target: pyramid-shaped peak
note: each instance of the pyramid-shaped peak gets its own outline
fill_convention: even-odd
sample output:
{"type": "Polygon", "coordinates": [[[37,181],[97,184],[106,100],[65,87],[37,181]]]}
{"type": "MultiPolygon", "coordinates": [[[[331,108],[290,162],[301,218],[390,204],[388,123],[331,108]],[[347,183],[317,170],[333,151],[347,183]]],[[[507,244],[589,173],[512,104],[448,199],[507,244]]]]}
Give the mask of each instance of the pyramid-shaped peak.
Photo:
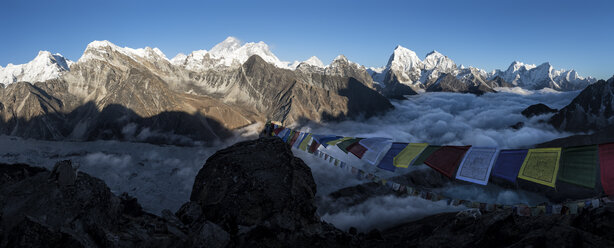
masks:
{"type": "Polygon", "coordinates": [[[324,65],[322,61],[318,58],[315,56],[313,56],[303,62],[305,63],[314,66],[320,67],[324,67],[324,65]]]}
{"type": "Polygon", "coordinates": [[[406,58],[410,58],[414,60],[420,60],[415,52],[411,50],[400,45],[396,45],[398,46],[394,49],[393,56],[395,57],[406,58]]]}
{"type": "Polygon", "coordinates": [[[333,62],[336,61],[348,61],[348,59],[342,54],[338,55],[333,61],[333,62]]]}
{"type": "Polygon", "coordinates": [[[218,53],[231,52],[241,47],[242,46],[242,42],[238,39],[234,37],[230,36],[223,41],[214,46],[210,51],[210,52],[214,53],[218,53]]]}
{"type": "Polygon", "coordinates": [[[400,45],[397,46],[390,57],[387,66],[389,68],[395,67],[400,68],[404,71],[413,68],[418,68],[422,67],[422,62],[415,52],[400,45]]]}

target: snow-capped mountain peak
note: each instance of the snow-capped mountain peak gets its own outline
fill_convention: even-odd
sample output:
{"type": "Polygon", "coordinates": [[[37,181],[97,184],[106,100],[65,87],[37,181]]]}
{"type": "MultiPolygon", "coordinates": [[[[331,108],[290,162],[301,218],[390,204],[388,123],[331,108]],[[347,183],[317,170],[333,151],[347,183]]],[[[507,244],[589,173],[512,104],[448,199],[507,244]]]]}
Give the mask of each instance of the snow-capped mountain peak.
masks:
{"type": "Polygon", "coordinates": [[[303,62],[301,62],[309,65],[318,67],[322,68],[325,67],[325,66],[321,60],[315,56],[313,56],[311,57],[303,62]]]}
{"type": "Polygon", "coordinates": [[[398,45],[394,50],[392,55],[391,55],[387,65],[388,68],[393,68],[400,69],[403,71],[407,71],[413,68],[422,69],[423,65],[422,61],[420,59],[415,52],[400,45],[398,45]]]}
{"type": "Polygon", "coordinates": [[[158,57],[165,60],[169,60],[168,59],[166,56],[159,48],[155,47],[154,48],[148,47],[143,48],[134,50],[142,57],[147,58],[153,58],[158,57]]]}
{"type": "Polygon", "coordinates": [[[186,61],[187,57],[188,56],[182,53],[178,53],[176,56],[171,59],[170,60],[171,64],[176,65],[180,65],[182,64],[186,61]]]}
{"type": "Polygon", "coordinates": [[[441,71],[445,71],[445,72],[453,70],[457,67],[455,63],[451,59],[444,55],[436,51],[433,51],[428,54],[423,62],[424,64],[424,69],[428,70],[432,70],[437,69],[441,71]]]}
{"type": "MultiPolygon", "coordinates": [[[[346,56],[342,54],[341,54],[336,57],[335,57],[331,63],[332,64],[327,65],[326,68],[331,69],[329,68],[340,67],[350,66],[352,67],[359,68],[363,67],[364,69],[364,66],[358,64],[349,60],[348,60],[346,56]]],[[[335,71],[333,70],[329,70],[329,72],[331,71],[335,71]]]]}
{"type": "Polygon", "coordinates": [[[91,49],[95,49],[107,47],[111,47],[112,48],[117,47],[116,45],[107,40],[101,40],[103,41],[95,40],[94,40],[87,45],[86,50],[91,49]]]}
{"type": "Polygon", "coordinates": [[[507,71],[511,72],[515,72],[520,70],[524,70],[527,71],[533,69],[537,67],[535,64],[525,64],[519,61],[515,61],[511,63],[507,70],[507,71]]]}
{"type": "Polygon", "coordinates": [[[218,56],[228,55],[231,54],[237,50],[241,47],[242,43],[239,39],[235,38],[236,37],[229,36],[223,41],[215,45],[210,51],[213,55],[218,56]]]}
{"type": "Polygon", "coordinates": [[[257,55],[267,62],[281,68],[290,68],[289,63],[281,61],[271,52],[269,46],[265,43],[261,41],[256,43],[252,42],[247,43],[243,43],[238,39],[234,37],[229,37],[208,51],[204,50],[198,50],[193,52],[185,57],[181,56],[174,58],[172,64],[184,64],[187,69],[194,70],[203,70],[221,66],[224,67],[237,66],[243,64],[253,55],[257,55]]]}
{"type": "Polygon", "coordinates": [[[348,61],[347,57],[345,55],[341,54],[339,55],[333,59],[333,63],[337,62],[338,61],[348,61]]]}
{"type": "Polygon", "coordinates": [[[109,52],[117,52],[126,56],[130,57],[135,60],[139,60],[137,59],[140,58],[152,60],[158,59],[169,60],[165,55],[160,49],[148,47],[135,49],[127,47],[121,47],[114,44],[107,40],[101,41],[93,41],[88,44],[85,50],[83,55],[79,58],[78,62],[84,62],[90,60],[90,59],[107,60],[107,56],[109,52]]]}
{"type": "Polygon", "coordinates": [[[557,90],[574,90],[581,89],[596,81],[594,78],[582,78],[574,70],[555,70],[553,66],[548,62],[543,63],[538,66],[531,64],[525,64],[515,60],[508,68],[506,71],[496,70],[491,73],[488,78],[493,79],[499,77],[511,84],[528,89],[532,89],[551,88],[557,90]]]}
{"type": "Polygon", "coordinates": [[[12,83],[21,81],[34,82],[44,81],[59,77],[64,72],[69,70],[70,66],[73,62],[64,58],[60,53],[52,54],[47,51],[39,51],[38,55],[31,61],[25,64],[15,65],[9,64],[5,67],[0,67],[0,84],[8,85],[12,83]]]}

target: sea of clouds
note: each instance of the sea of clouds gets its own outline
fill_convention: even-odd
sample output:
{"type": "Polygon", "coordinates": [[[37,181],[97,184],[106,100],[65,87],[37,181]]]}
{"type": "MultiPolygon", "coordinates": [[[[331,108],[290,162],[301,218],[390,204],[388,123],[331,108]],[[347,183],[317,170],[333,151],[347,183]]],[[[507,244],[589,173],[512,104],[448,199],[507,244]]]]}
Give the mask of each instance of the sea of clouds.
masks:
{"type": "MultiPolygon", "coordinates": [[[[528,91],[519,89],[513,89],[498,93],[488,93],[481,96],[452,93],[427,93],[411,97],[407,100],[392,102],[396,109],[383,115],[356,121],[346,121],[337,123],[309,124],[295,128],[319,134],[330,134],[360,137],[385,137],[404,142],[423,142],[442,145],[498,146],[502,148],[512,148],[529,147],[534,144],[570,135],[556,130],[543,122],[549,115],[528,119],[521,115],[521,111],[532,104],[543,103],[553,108],[561,108],[569,103],[579,92],[528,91]],[[525,122],[523,129],[515,130],[509,127],[518,122],[525,122]]],[[[70,159],[80,166],[80,170],[104,180],[115,194],[126,192],[136,197],[146,210],[157,214],[164,209],[175,211],[189,199],[195,176],[208,157],[218,150],[233,144],[238,141],[256,138],[263,125],[258,123],[237,131],[235,137],[212,147],[195,146],[191,147],[164,146],[132,142],[102,141],[79,142],[40,141],[0,135],[0,163],[25,163],[51,168],[57,160],[70,159]]],[[[442,202],[432,202],[413,197],[400,197],[387,195],[374,197],[357,205],[345,206],[325,201],[319,201],[330,212],[320,213],[323,219],[343,229],[353,226],[365,231],[374,228],[384,228],[439,212],[456,211],[460,208],[447,206],[442,202]]],[[[495,186],[461,185],[449,185],[436,190],[442,193],[455,195],[465,199],[510,204],[521,202],[535,203],[546,200],[541,196],[526,192],[499,188],[495,186]]],[[[326,195],[342,188],[365,183],[345,171],[309,154],[295,149],[294,154],[309,164],[318,187],[317,196],[327,200],[326,195]]],[[[406,171],[391,174],[332,148],[325,151],[357,167],[387,178],[406,171]]],[[[410,169],[429,169],[426,165],[410,169]]]]}
{"type": "Polygon", "coordinates": [[[521,115],[522,110],[533,104],[542,103],[552,108],[559,109],[570,103],[573,98],[578,95],[579,91],[568,92],[536,91],[528,91],[519,88],[507,90],[509,92],[487,93],[481,96],[470,94],[435,92],[412,96],[407,100],[393,102],[395,109],[384,115],[356,121],[346,121],[338,123],[310,124],[299,128],[321,134],[331,134],[356,137],[385,137],[401,142],[421,142],[440,145],[456,145],[497,146],[501,148],[516,148],[529,147],[535,144],[572,134],[560,132],[544,122],[552,115],[545,115],[534,118],[527,118],[521,115]],[[509,127],[519,122],[524,122],[525,126],[517,131],[509,127]]]}

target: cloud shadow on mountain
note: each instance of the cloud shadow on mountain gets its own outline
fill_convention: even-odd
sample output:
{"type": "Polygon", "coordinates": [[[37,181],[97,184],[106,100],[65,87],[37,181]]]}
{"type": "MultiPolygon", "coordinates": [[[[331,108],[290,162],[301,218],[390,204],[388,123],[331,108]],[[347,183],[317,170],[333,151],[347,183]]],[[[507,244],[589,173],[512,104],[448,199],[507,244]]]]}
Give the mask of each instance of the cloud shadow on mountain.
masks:
{"type": "Polygon", "coordinates": [[[348,77],[347,87],[337,90],[337,94],[348,99],[347,106],[347,115],[342,113],[336,115],[325,111],[321,115],[322,120],[329,121],[341,121],[350,118],[364,117],[367,118],[377,115],[381,115],[394,108],[392,104],[388,100],[388,99],[375,91],[370,89],[361,82],[353,77],[348,77]]]}
{"type": "Polygon", "coordinates": [[[50,112],[29,119],[19,118],[11,118],[5,121],[0,121],[0,133],[28,138],[55,140],[73,140],[77,141],[108,140],[132,141],[159,144],[183,145],[208,144],[230,137],[232,133],[216,120],[198,113],[192,114],[179,111],[165,111],[149,117],[142,117],[134,111],[119,104],[110,104],[99,111],[94,102],[90,101],[78,107],[69,113],[50,112]]]}

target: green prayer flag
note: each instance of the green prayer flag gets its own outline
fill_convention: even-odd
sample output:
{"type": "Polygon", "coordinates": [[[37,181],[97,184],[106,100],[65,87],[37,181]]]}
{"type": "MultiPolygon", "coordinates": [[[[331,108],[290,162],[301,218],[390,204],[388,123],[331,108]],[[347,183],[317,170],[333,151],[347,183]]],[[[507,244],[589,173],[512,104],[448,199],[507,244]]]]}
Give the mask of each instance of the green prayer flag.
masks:
{"type": "Polygon", "coordinates": [[[415,160],[413,164],[414,165],[419,165],[424,164],[424,162],[430,155],[442,147],[440,146],[436,146],[428,145],[424,150],[415,160]]]}
{"type": "Polygon", "coordinates": [[[347,154],[348,152],[347,148],[352,144],[358,142],[364,138],[353,138],[355,139],[351,139],[345,140],[341,142],[337,143],[337,147],[347,154]]]}
{"type": "Polygon", "coordinates": [[[333,146],[338,144],[339,143],[344,141],[347,140],[354,139],[351,137],[346,137],[342,138],[334,140],[327,142],[326,143],[330,145],[334,145],[333,146]]]}
{"type": "Polygon", "coordinates": [[[571,147],[563,148],[562,152],[558,177],[558,180],[569,183],[589,188],[593,188],[595,187],[598,162],[598,145],[591,145],[589,146],[571,147]]]}

